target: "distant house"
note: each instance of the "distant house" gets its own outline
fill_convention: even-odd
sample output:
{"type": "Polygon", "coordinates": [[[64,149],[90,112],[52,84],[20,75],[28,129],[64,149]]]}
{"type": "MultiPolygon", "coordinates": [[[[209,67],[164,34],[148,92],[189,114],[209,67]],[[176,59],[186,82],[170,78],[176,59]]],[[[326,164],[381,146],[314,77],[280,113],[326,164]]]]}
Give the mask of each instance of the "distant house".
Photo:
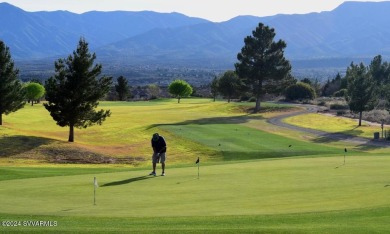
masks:
{"type": "Polygon", "coordinates": [[[148,100],[150,99],[150,95],[148,93],[146,88],[138,87],[131,91],[131,92],[133,95],[133,99],[136,100],[148,100]]]}

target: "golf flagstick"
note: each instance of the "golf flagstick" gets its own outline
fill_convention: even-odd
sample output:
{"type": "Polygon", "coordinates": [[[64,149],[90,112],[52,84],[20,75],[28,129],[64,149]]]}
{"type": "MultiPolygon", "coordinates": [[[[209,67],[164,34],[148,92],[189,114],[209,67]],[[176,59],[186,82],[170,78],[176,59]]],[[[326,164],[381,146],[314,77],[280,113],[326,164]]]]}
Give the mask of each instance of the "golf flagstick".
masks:
{"type": "Polygon", "coordinates": [[[98,186],[97,180],[95,176],[94,179],[94,205],[96,205],[96,189],[98,186]]]}
{"type": "Polygon", "coordinates": [[[345,166],[345,161],[347,150],[345,147],[344,152],[344,164],[345,166]]]}
{"type": "Polygon", "coordinates": [[[199,156],[196,162],[196,163],[198,166],[198,180],[199,178],[199,169],[200,163],[199,156]]]}

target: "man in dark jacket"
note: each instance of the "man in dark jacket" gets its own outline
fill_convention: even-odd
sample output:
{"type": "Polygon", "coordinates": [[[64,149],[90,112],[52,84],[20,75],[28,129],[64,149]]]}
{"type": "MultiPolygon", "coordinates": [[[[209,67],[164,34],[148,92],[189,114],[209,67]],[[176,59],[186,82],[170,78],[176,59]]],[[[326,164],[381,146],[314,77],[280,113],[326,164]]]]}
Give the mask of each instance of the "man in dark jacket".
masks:
{"type": "Polygon", "coordinates": [[[164,138],[157,133],[155,133],[152,138],[151,143],[153,150],[152,162],[153,166],[153,171],[149,174],[156,176],[156,165],[159,161],[161,163],[162,167],[162,172],[161,176],[165,176],[165,169],[166,151],[166,147],[167,149],[166,143],[164,138]]]}

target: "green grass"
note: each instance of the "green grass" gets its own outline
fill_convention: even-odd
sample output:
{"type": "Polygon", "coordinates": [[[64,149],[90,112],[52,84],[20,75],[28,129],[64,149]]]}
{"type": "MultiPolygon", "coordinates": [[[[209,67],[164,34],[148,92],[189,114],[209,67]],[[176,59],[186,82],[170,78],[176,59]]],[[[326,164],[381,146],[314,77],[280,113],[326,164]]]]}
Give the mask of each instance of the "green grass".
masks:
{"type": "Polygon", "coordinates": [[[331,155],[343,153],[342,149],[321,144],[314,145],[313,143],[288,138],[267,132],[236,124],[222,123],[224,122],[214,123],[213,121],[196,124],[178,124],[163,126],[162,129],[171,132],[180,137],[200,144],[218,152],[222,157],[223,161],[256,159],[269,158],[276,158],[298,156],[331,155]]]}
{"type": "MultiPolygon", "coordinates": [[[[10,227],[0,226],[0,232],[36,232],[149,233],[154,232],[171,233],[175,231],[189,233],[235,233],[240,232],[291,233],[382,233],[390,230],[389,218],[390,214],[390,170],[389,148],[380,149],[334,141],[323,141],[304,134],[269,125],[265,120],[290,108],[272,103],[262,105],[266,108],[260,115],[246,112],[252,103],[229,104],[225,102],[202,99],[183,99],[179,105],[174,98],[147,102],[101,102],[101,108],[112,110],[112,116],[102,125],[76,131],[76,143],[67,143],[67,129],[58,127],[42,105],[29,106],[4,118],[5,124],[0,129],[0,221],[12,220],[27,221],[57,221],[57,227],[10,227]],[[87,155],[91,152],[113,157],[139,157],[145,159],[138,166],[110,165],[70,165],[49,164],[46,160],[57,155],[72,154],[87,155]],[[167,177],[150,177],[150,137],[153,132],[160,132],[168,141],[167,177]],[[96,191],[96,205],[93,205],[93,177],[98,179],[99,186],[96,191]],[[195,160],[200,157],[200,179],[197,179],[198,169],[195,160]],[[343,165],[344,147],[349,148],[343,165]]],[[[350,128],[343,122],[330,122],[335,129],[350,128]]],[[[315,117],[303,117],[320,125],[315,117]]]]}
{"type": "Polygon", "coordinates": [[[0,167],[0,181],[6,180],[10,180],[32,178],[40,178],[45,177],[64,176],[75,175],[90,174],[96,174],[129,170],[129,168],[109,168],[105,167],[99,168],[89,168],[85,166],[79,167],[75,167],[73,164],[72,166],[42,167],[0,167]]]}
{"type": "Polygon", "coordinates": [[[86,232],[91,233],[149,233],[153,232],[164,233],[172,233],[174,230],[182,233],[235,233],[239,232],[250,233],[376,233],[386,233],[389,229],[390,208],[377,208],[373,209],[363,209],[343,211],[323,212],[299,214],[269,215],[235,216],[213,216],[191,217],[162,217],[156,218],[152,217],[132,218],[121,217],[113,219],[108,217],[93,217],[43,216],[2,215],[0,212],[0,219],[5,220],[13,220],[20,221],[23,226],[23,221],[39,221],[44,220],[57,222],[57,227],[2,227],[0,230],[6,231],[43,233],[45,232],[68,233],[81,233],[86,232]]]}
{"type": "Polygon", "coordinates": [[[390,158],[382,156],[349,156],[346,165],[342,166],[342,156],[321,158],[297,158],[270,160],[259,160],[219,165],[200,166],[200,180],[197,180],[197,166],[169,169],[166,177],[147,177],[148,170],[130,170],[125,172],[97,173],[86,175],[54,176],[42,178],[18,179],[0,181],[0,199],[7,202],[2,203],[0,218],[4,220],[49,220],[58,222],[58,227],[36,228],[1,228],[5,230],[48,230],[80,232],[85,231],[121,231],[147,232],[159,230],[168,231],[178,230],[191,232],[214,231],[222,233],[238,231],[297,232],[352,232],[380,232],[389,228],[390,204],[389,197],[390,173],[387,169],[390,165],[390,158]],[[93,176],[98,177],[97,205],[93,205],[93,176]]]}

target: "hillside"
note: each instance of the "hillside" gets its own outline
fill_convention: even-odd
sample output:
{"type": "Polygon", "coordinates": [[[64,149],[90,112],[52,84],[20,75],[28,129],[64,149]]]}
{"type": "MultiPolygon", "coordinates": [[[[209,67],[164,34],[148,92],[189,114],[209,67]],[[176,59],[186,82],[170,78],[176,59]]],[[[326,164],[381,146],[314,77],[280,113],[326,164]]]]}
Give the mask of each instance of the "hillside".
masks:
{"type": "Polygon", "coordinates": [[[116,76],[120,74],[139,80],[146,79],[156,79],[159,70],[180,67],[185,70],[170,76],[181,76],[185,74],[186,69],[205,69],[198,76],[207,76],[226,69],[232,69],[238,53],[243,45],[243,39],[261,22],[276,29],[277,37],[287,41],[286,56],[293,63],[293,72],[299,76],[314,77],[323,77],[344,69],[352,62],[368,61],[379,53],[386,59],[390,57],[390,28],[386,26],[390,19],[390,2],[345,2],[332,11],[318,13],[271,16],[267,17],[239,16],[225,22],[216,23],[202,19],[189,17],[178,13],[134,12],[117,11],[113,12],[90,12],[79,14],[64,11],[44,12],[27,12],[6,3],[0,3],[0,21],[5,23],[0,24],[0,38],[10,47],[13,58],[22,66],[22,76],[48,76],[48,71],[53,69],[53,60],[66,56],[74,50],[81,35],[90,43],[91,50],[96,51],[99,61],[105,62],[108,74],[116,76]]]}
{"type": "Polygon", "coordinates": [[[89,12],[82,14],[77,14],[65,11],[43,12],[27,12],[22,10],[7,3],[0,3],[0,21],[3,22],[0,26],[0,38],[10,47],[13,57],[17,59],[24,59],[43,58],[69,54],[74,48],[81,36],[86,38],[92,48],[96,48],[113,42],[122,40],[148,31],[155,28],[177,27],[205,22],[206,20],[188,17],[178,13],[173,13],[167,14],[147,11],[141,12],[126,12],[122,11],[110,12],[89,12]]]}

